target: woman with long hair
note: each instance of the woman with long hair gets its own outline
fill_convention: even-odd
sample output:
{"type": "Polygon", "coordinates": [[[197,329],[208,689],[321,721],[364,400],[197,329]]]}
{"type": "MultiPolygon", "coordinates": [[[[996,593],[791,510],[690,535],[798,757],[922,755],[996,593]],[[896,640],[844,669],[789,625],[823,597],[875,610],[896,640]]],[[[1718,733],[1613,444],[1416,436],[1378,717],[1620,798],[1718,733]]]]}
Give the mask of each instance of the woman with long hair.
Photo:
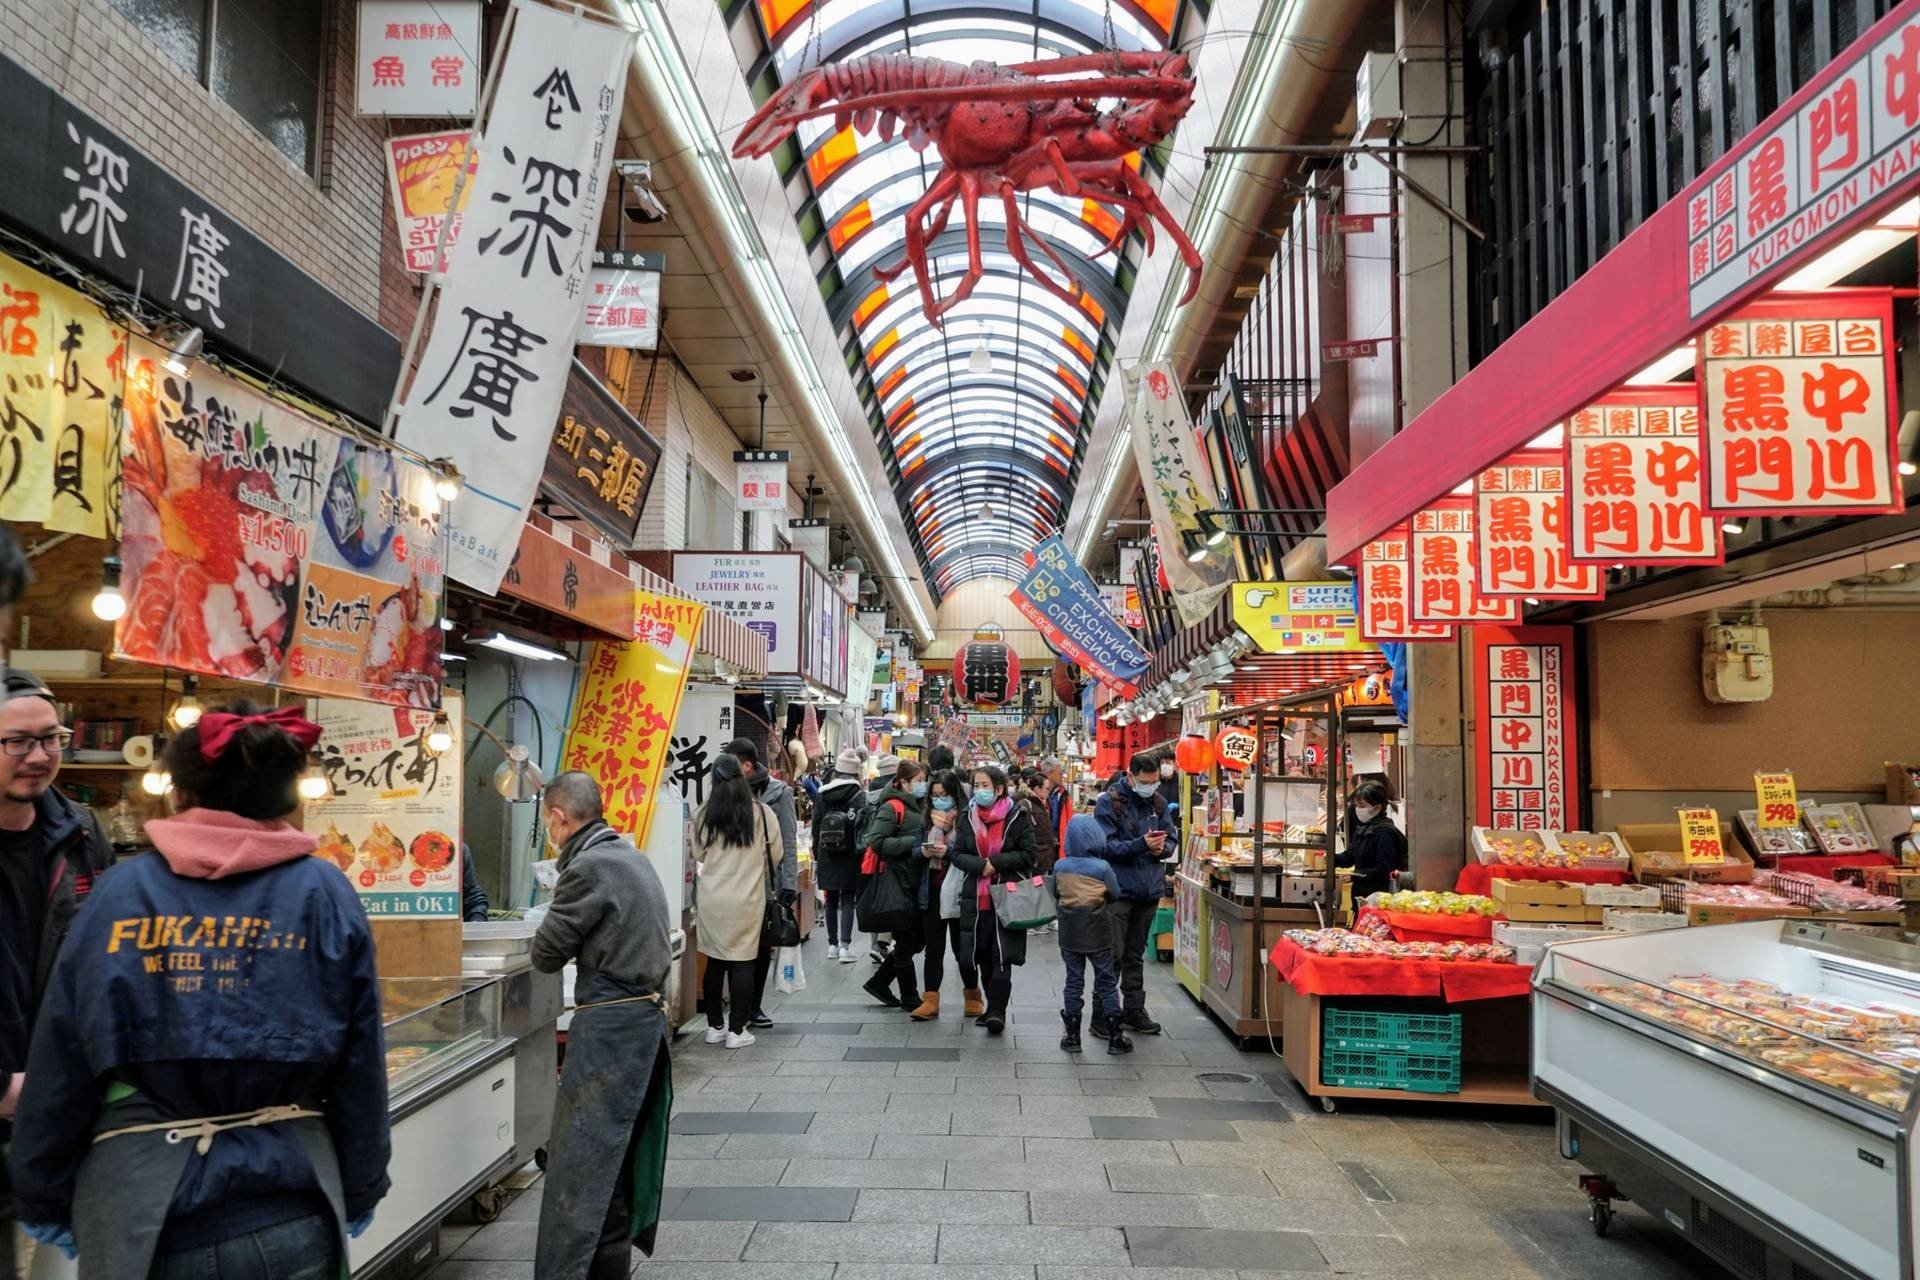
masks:
{"type": "Polygon", "coordinates": [[[1029,809],[1008,794],[1008,775],[996,765],[983,765],[973,771],[969,806],[964,819],[956,823],[956,838],[949,861],[967,876],[960,893],[961,954],[972,955],[985,986],[986,1008],[976,1021],[995,1036],[1004,1031],[1011,988],[1011,967],[1025,964],[1027,939],[1025,932],[1000,927],[989,891],[994,880],[1033,874],[1036,835],[1029,809]]]}
{"type": "Polygon", "coordinates": [[[329,861],[311,856],[317,839],[285,821],[301,807],[296,786],[322,730],[294,707],[270,711],[240,701],[206,714],[170,741],[164,759],[174,783],[174,815],[145,824],[156,853],[117,864],[100,878],[55,963],[33,1041],[11,1152],[19,1219],[36,1239],[80,1256],[83,1277],[186,1275],[284,1280],[343,1273],[347,1237],[364,1231],[388,1186],[389,1129],[382,1024],[371,932],[353,887],[329,861]]]}
{"type": "Polygon", "coordinates": [[[709,1026],[705,1041],[735,1050],[756,1042],[746,1024],[755,1007],[755,969],[767,903],[775,896],[782,851],[777,822],[771,809],[757,800],[737,758],[724,752],[715,758],[707,800],[693,817],[693,854],[698,870],[696,885],[697,949],[707,960],[702,994],[709,1026]],[[722,1026],[723,988],[728,1016],[722,1026]]]}
{"type": "Polygon", "coordinates": [[[944,979],[946,952],[951,948],[963,985],[963,1017],[978,1017],[986,1011],[971,951],[961,948],[958,899],[964,876],[947,861],[958,821],[964,817],[965,798],[959,775],[951,769],[934,774],[929,784],[929,806],[925,848],[928,861],[927,892],[922,912],[924,997],[921,1006],[911,1014],[915,1021],[928,1021],[939,1015],[938,993],[944,979]]]}

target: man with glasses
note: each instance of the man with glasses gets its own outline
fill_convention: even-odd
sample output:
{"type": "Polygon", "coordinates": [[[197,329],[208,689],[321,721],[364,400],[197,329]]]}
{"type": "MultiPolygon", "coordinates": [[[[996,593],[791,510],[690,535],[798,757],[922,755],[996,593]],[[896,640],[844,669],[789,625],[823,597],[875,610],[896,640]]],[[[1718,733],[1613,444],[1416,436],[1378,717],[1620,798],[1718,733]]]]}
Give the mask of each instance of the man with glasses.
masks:
{"type": "MultiPolygon", "coordinates": [[[[62,723],[52,694],[35,676],[19,671],[6,672],[0,704],[0,1145],[9,1137],[12,1117],[24,1078],[29,1039],[49,972],[74,915],[97,877],[112,861],[112,851],[90,809],[67,799],[53,787],[71,733],[62,723]]],[[[0,1280],[11,1280],[12,1208],[7,1186],[0,1186],[0,1264],[0,1280]]]]}

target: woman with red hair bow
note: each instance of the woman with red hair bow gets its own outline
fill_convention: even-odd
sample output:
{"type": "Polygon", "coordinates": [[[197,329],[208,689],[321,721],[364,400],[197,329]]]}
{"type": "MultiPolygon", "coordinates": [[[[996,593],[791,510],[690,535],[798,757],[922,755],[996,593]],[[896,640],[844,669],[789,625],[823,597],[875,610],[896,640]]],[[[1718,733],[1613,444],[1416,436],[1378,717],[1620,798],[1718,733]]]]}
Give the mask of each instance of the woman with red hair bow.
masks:
{"type": "Polygon", "coordinates": [[[380,1011],[370,930],[354,890],[332,863],[310,856],[316,839],[286,822],[299,806],[297,783],[321,731],[292,707],[270,712],[242,703],[208,713],[169,743],[165,761],[173,779],[175,814],[146,824],[157,853],[121,863],[101,876],[56,961],[33,1038],[14,1133],[11,1163],[20,1221],[29,1235],[78,1258],[82,1280],[134,1280],[151,1275],[295,1280],[342,1275],[346,1236],[363,1231],[388,1187],[389,1127],[380,1011]]]}

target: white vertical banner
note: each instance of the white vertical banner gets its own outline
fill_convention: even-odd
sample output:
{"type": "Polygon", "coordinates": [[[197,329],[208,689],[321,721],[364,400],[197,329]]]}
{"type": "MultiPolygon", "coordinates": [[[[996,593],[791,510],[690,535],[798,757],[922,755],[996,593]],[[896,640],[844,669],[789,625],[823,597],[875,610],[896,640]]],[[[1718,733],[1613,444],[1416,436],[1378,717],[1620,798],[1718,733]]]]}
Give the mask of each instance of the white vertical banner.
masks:
{"type": "Polygon", "coordinates": [[[1197,512],[1219,506],[1171,361],[1144,363],[1136,369],[1131,418],[1134,451],[1152,514],[1165,572],[1183,622],[1190,627],[1205,618],[1236,575],[1232,557],[1224,547],[1207,547],[1197,512]]]}
{"type": "Polygon", "coordinates": [[[788,450],[743,450],[734,452],[733,459],[736,465],[736,508],[744,512],[762,511],[783,512],[788,507],[787,475],[790,458],[788,450]]]}
{"type": "Polygon", "coordinates": [[[874,637],[862,627],[856,625],[848,630],[848,665],[846,705],[862,715],[875,687],[873,679],[879,645],[874,637]]]}
{"type": "Polygon", "coordinates": [[[488,595],[496,592],[514,553],[553,436],[583,313],[583,292],[597,237],[633,36],[627,30],[516,0],[512,32],[476,157],[477,176],[430,331],[394,435],[401,443],[430,458],[449,458],[465,477],[465,490],[456,503],[448,569],[451,576],[488,595]]]}
{"type": "Polygon", "coordinates": [[[796,518],[788,520],[787,535],[791,549],[801,552],[814,567],[824,573],[828,570],[829,522],[824,517],[796,518]]]}

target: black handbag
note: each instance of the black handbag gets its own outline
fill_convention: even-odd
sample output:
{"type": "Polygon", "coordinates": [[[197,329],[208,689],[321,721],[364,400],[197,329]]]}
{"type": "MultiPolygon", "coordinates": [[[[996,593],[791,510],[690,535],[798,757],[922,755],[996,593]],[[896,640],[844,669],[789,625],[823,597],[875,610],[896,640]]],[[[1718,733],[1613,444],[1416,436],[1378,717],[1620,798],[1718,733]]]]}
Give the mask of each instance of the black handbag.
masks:
{"type": "Polygon", "coordinates": [[[867,878],[856,901],[856,918],[859,928],[868,934],[906,932],[913,930],[918,918],[917,905],[890,868],[883,865],[879,872],[867,878]]]}
{"type": "Polygon", "coordinates": [[[800,946],[801,938],[795,907],[779,899],[776,869],[769,865],[767,883],[767,897],[764,909],[761,936],[762,948],[800,946]]]}

